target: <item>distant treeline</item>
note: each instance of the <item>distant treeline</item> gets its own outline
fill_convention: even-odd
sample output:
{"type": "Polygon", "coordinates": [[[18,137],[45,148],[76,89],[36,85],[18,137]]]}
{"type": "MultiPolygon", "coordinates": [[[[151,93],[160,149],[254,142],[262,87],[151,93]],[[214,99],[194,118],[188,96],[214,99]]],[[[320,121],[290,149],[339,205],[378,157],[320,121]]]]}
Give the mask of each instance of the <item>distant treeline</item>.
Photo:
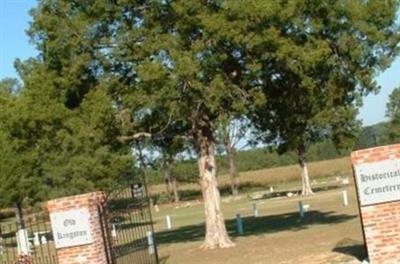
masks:
{"type": "Polygon", "coordinates": [[[354,150],[369,148],[377,146],[395,144],[400,142],[400,138],[392,135],[391,130],[390,123],[382,122],[371,126],[364,127],[358,138],[355,143],[354,150]]]}
{"type": "MultiPolygon", "coordinates": [[[[289,152],[281,155],[274,151],[272,151],[267,148],[258,148],[254,149],[237,151],[235,154],[235,160],[238,171],[240,172],[291,165],[297,163],[297,156],[295,152],[289,152]]],[[[314,161],[332,159],[349,155],[350,151],[351,150],[338,152],[334,145],[331,141],[324,141],[310,146],[308,153],[308,161],[314,161]]],[[[198,169],[196,160],[185,160],[183,161],[179,161],[174,164],[174,172],[180,182],[196,182],[198,179],[198,169]]],[[[149,171],[150,177],[149,178],[150,184],[158,184],[163,183],[163,171],[154,169],[149,171]]],[[[225,155],[216,156],[219,170],[219,175],[227,174],[229,167],[227,159],[225,155]]]]}
{"type": "MultiPolygon", "coordinates": [[[[274,151],[272,151],[267,148],[258,148],[254,149],[237,151],[235,154],[236,165],[239,172],[284,166],[297,164],[297,156],[295,152],[289,152],[281,155],[274,151]]],[[[382,145],[400,143],[395,139],[390,139],[388,135],[389,133],[388,123],[382,122],[375,125],[364,127],[354,145],[352,149],[354,150],[367,148],[382,145]]],[[[342,157],[350,155],[351,150],[346,150],[338,151],[330,140],[314,144],[308,149],[308,161],[315,161],[331,159],[342,157]]],[[[177,161],[174,165],[174,172],[180,182],[196,182],[198,179],[198,169],[196,160],[177,161]]],[[[163,183],[162,169],[151,169],[149,178],[150,184],[158,184],[163,183]]],[[[220,175],[228,173],[229,166],[225,155],[217,155],[217,161],[220,175]]]]}

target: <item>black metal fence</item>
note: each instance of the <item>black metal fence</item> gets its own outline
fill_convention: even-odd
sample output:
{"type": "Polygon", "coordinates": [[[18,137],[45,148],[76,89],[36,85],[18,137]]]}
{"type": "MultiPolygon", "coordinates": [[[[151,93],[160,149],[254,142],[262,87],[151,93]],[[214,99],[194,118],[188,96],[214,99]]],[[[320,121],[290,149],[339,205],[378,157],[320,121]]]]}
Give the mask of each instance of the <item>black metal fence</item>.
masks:
{"type": "MultiPolygon", "coordinates": [[[[133,185],[121,190],[115,191],[108,195],[106,203],[98,208],[104,241],[104,247],[106,254],[108,264],[158,264],[158,255],[154,235],[153,224],[149,202],[145,188],[140,185],[133,185]]],[[[18,228],[15,217],[0,220],[0,264],[57,264],[58,262],[52,231],[49,214],[46,209],[38,213],[25,213],[24,217],[25,229],[18,228]]]]}
{"type": "Polygon", "coordinates": [[[36,264],[57,264],[57,260],[54,242],[52,234],[50,220],[48,212],[44,211],[43,212],[26,215],[24,218],[26,227],[22,230],[18,230],[15,218],[3,219],[0,223],[0,264],[13,264],[21,262],[21,248],[23,247],[28,250],[29,259],[28,264],[30,262],[36,264]],[[18,243],[20,239],[25,239],[25,242],[18,243]]]}
{"type": "Polygon", "coordinates": [[[133,263],[148,264],[158,264],[158,255],[154,235],[153,225],[149,201],[144,189],[137,185],[132,186],[123,190],[112,193],[108,198],[105,208],[101,208],[102,218],[105,219],[104,224],[104,236],[107,238],[110,250],[109,252],[109,263],[116,264],[129,264],[133,263]]]}

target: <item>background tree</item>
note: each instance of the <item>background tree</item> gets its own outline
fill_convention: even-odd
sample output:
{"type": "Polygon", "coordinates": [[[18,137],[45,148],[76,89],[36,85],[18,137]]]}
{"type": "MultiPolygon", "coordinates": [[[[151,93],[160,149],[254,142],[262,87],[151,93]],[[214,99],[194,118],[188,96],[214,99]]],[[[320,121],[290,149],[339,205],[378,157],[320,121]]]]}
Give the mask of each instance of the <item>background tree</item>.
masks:
{"type": "Polygon", "coordinates": [[[239,174],[235,161],[236,149],[239,142],[243,143],[245,136],[249,136],[248,130],[250,124],[246,118],[239,118],[235,119],[226,115],[222,115],[218,118],[217,125],[215,131],[218,145],[222,145],[223,151],[218,152],[225,152],[228,164],[230,178],[231,194],[238,197],[240,185],[239,174]]]}
{"type": "Polygon", "coordinates": [[[186,137],[182,136],[173,136],[180,133],[176,133],[172,134],[171,127],[165,131],[163,136],[158,136],[154,141],[155,146],[158,148],[161,155],[161,165],[164,175],[165,182],[168,195],[173,199],[170,199],[176,203],[180,201],[180,198],[178,188],[178,176],[174,168],[175,162],[178,154],[184,151],[187,147],[187,141],[186,137]]]}
{"type": "Polygon", "coordinates": [[[115,135],[118,130],[114,117],[115,113],[109,98],[99,90],[94,90],[87,94],[80,106],[71,110],[64,103],[64,98],[58,96],[53,84],[53,75],[45,70],[46,65],[35,60],[31,60],[23,64],[19,63],[18,68],[23,84],[21,88],[4,89],[4,82],[0,93],[1,102],[0,127],[1,158],[0,165],[1,174],[0,179],[0,206],[16,206],[19,228],[24,228],[22,209],[24,203],[30,204],[57,197],[101,189],[107,191],[115,187],[115,183],[122,184],[127,178],[132,176],[133,163],[130,149],[118,142],[115,135]]]}
{"type": "MultiPolygon", "coordinates": [[[[312,193],[308,178],[305,154],[309,143],[320,139],[330,128],[335,128],[333,123],[336,118],[332,113],[339,110],[342,119],[354,124],[354,107],[360,104],[361,96],[371,91],[376,91],[378,87],[374,80],[375,73],[388,67],[398,51],[399,31],[395,22],[399,1],[358,1],[346,2],[336,1],[332,2],[324,1],[289,1],[284,3],[269,22],[269,27],[257,29],[258,34],[263,36],[250,52],[260,59],[260,79],[267,102],[264,106],[254,111],[253,119],[259,129],[264,132],[265,142],[273,142],[283,151],[295,149],[298,154],[299,163],[302,169],[303,189],[302,193],[306,195],[312,193]]],[[[336,128],[336,133],[346,135],[341,132],[336,128]]],[[[351,128],[352,124],[344,126],[351,128]]]]}
{"type": "Polygon", "coordinates": [[[386,141],[393,143],[399,143],[400,141],[400,87],[393,89],[393,91],[389,97],[389,102],[387,103],[387,107],[386,116],[389,118],[389,122],[387,126],[388,132],[388,136],[387,134],[388,140],[386,141]]]}

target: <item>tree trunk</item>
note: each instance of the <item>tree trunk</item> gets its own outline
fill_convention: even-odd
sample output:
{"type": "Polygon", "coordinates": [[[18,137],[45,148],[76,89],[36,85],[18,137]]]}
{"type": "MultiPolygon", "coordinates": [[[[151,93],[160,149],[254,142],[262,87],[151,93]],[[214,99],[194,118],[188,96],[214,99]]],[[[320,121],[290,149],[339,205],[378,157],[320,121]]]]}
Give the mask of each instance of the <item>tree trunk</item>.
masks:
{"type": "Polygon", "coordinates": [[[226,151],[227,153],[227,157],[229,165],[229,169],[231,184],[231,192],[233,196],[238,196],[239,192],[239,176],[235,165],[234,156],[234,149],[230,141],[229,137],[228,137],[225,142],[226,151]]]}
{"type": "Polygon", "coordinates": [[[23,213],[22,207],[20,202],[16,203],[16,218],[17,226],[18,230],[25,229],[25,223],[23,213]]]}
{"type": "Polygon", "coordinates": [[[178,189],[178,185],[176,177],[174,174],[172,167],[172,161],[168,160],[166,160],[164,164],[164,174],[166,185],[168,195],[174,199],[172,200],[176,203],[180,201],[180,199],[178,189]]]}
{"type": "Polygon", "coordinates": [[[169,161],[167,160],[165,160],[164,163],[164,178],[166,186],[166,189],[168,196],[171,196],[172,191],[171,174],[171,165],[169,161]]]}
{"type": "Polygon", "coordinates": [[[171,176],[171,184],[174,200],[175,203],[178,203],[180,200],[180,198],[178,190],[178,184],[177,180],[176,175],[172,173],[171,176]]]}
{"type": "Polygon", "coordinates": [[[206,231],[204,245],[203,243],[202,248],[208,249],[233,247],[234,243],[230,239],[227,232],[221,207],[220,193],[218,188],[217,177],[217,167],[215,159],[214,140],[212,136],[211,127],[210,123],[206,115],[196,116],[193,128],[193,133],[198,154],[198,162],[201,188],[204,200],[205,216],[206,231]]]}
{"type": "Polygon", "coordinates": [[[140,167],[142,168],[143,176],[143,181],[145,192],[149,202],[150,208],[153,208],[156,203],[157,202],[154,202],[151,192],[149,184],[147,167],[145,162],[141,146],[140,147],[140,143],[137,143],[137,147],[139,154],[140,167]]]}
{"type": "Polygon", "coordinates": [[[314,193],[311,187],[309,176],[308,169],[306,161],[306,148],[303,144],[298,147],[298,159],[301,170],[302,186],[302,195],[305,196],[313,195],[314,193]]]}

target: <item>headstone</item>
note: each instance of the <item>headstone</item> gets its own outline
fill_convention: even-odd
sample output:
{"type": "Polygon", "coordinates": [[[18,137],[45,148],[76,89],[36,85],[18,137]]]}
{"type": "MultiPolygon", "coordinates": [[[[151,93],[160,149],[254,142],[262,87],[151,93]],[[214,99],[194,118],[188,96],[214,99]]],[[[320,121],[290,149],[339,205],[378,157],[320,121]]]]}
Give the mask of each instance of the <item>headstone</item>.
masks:
{"type": "Polygon", "coordinates": [[[131,189],[133,198],[143,198],[144,196],[144,187],[140,184],[135,184],[131,186],[131,189]]]}
{"type": "Polygon", "coordinates": [[[392,145],[354,151],[351,155],[358,200],[360,208],[362,225],[370,263],[373,264],[396,264],[400,263],[400,164],[400,144],[392,145]]]}
{"type": "Polygon", "coordinates": [[[344,185],[346,185],[350,184],[350,182],[348,178],[344,178],[342,181],[343,186],[344,185]]]}

